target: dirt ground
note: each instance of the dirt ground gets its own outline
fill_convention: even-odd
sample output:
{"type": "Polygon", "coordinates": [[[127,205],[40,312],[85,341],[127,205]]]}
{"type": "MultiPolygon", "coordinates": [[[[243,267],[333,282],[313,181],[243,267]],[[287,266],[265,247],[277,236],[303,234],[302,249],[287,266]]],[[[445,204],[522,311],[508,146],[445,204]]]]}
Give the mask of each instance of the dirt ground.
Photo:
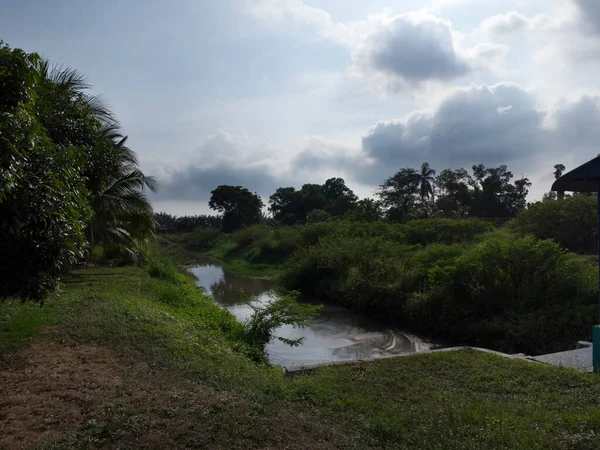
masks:
{"type": "Polygon", "coordinates": [[[28,449],[42,447],[58,440],[57,448],[310,448],[349,448],[341,430],[308,411],[290,411],[286,409],[257,418],[256,406],[227,392],[216,392],[199,384],[181,379],[163,368],[152,367],[143,362],[117,356],[111,349],[86,345],[64,344],[41,340],[21,351],[0,355],[0,449],[28,449]]]}

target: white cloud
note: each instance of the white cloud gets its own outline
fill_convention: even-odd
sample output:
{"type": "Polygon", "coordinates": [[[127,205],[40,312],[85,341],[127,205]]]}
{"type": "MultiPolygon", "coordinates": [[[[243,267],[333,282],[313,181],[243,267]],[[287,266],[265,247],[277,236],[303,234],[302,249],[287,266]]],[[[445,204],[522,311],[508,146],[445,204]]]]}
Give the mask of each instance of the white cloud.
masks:
{"type": "Polygon", "coordinates": [[[571,22],[565,18],[561,19],[552,17],[546,14],[539,14],[532,17],[528,17],[516,11],[510,11],[506,13],[492,16],[486,19],[481,23],[480,28],[484,31],[494,35],[505,36],[510,34],[531,31],[543,32],[548,31],[557,31],[569,24],[571,22]]]}
{"type": "Polygon", "coordinates": [[[508,53],[509,47],[502,44],[482,43],[471,49],[460,49],[460,33],[454,30],[451,22],[426,11],[415,11],[394,15],[387,12],[369,16],[366,20],[347,23],[336,22],[326,11],[304,4],[301,0],[254,0],[249,3],[249,10],[254,17],[266,24],[290,24],[303,25],[316,30],[321,37],[347,47],[351,61],[350,73],[359,78],[366,80],[377,90],[388,90],[397,91],[407,87],[412,88],[429,83],[447,83],[467,75],[474,70],[491,70],[508,53]]]}
{"type": "Polygon", "coordinates": [[[502,15],[495,15],[484,20],[481,25],[482,29],[490,33],[500,35],[523,31],[530,26],[530,20],[521,14],[515,11],[511,11],[502,15]]]}

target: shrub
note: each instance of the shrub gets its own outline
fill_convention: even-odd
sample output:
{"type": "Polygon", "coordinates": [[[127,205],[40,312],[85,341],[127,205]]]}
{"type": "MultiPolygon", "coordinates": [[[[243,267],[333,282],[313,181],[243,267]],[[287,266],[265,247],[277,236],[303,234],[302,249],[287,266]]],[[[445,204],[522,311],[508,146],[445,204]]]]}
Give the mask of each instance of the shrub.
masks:
{"type": "Polygon", "coordinates": [[[325,211],[320,209],[316,209],[308,213],[307,218],[307,223],[316,223],[325,222],[331,219],[331,215],[325,211]]]}
{"type": "Polygon", "coordinates": [[[248,246],[272,234],[272,228],[266,225],[259,224],[244,228],[232,234],[231,238],[238,246],[243,247],[248,246]]]}
{"type": "Polygon", "coordinates": [[[281,279],[284,286],[291,289],[297,289],[310,296],[349,306],[362,311],[366,311],[373,316],[392,316],[396,319],[402,316],[404,293],[410,291],[415,280],[412,271],[407,265],[408,257],[415,248],[391,242],[381,238],[352,238],[337,235],[322,238],[317,245],[301,248],[288,259],[281,279]]]}
{"type": "Polygon", "coordinates": [[[392,236],[408,244],[415,245],[413,244],[427,245],[433,243],[443,243],[448,244],[469,242],[476,236],[491,231],[495,228],[492,223],[486,221],[471,219],[462,220],[450,219],[425,219],[423,220],[414,220],[395,226],[392,232],[392,236]]]}
{"type": "Polygon", "coordinates": [[[597,198],[582,194],[562,199],[554,199],[550,198],[531,204],[528,209],[521,212],[511,223],[509,227],[514,231],[521,234],[531,234],[539,239],[552,239],[568,250],[581,253],[595,253],[597,240],[597,198]]]}
{"type": "Polygon", "coordinates": [[[555,243],[549,240],[540,241],[532,237],[519,238],[507,233],[495,233],[477,245],[467,248],[462,255],[434,264],[429,271],[426,290],[417,296],[417,301],[410,302],[409,308],[412,319],[422,327],[453,339],[488,346],[506,351],[520,351],[532,354],[569,348],[577,340],[588,335],[595,320],[597,290],[595,269],[574,255],[565,252],[555,243]]]}
{"type": "MultiPolygon", "coordinates": [[[[552,241],[518,236],[505,231],[484,234],[475,242],[468,244],[432,244],[425,247],[413,246],[390,240],[389,236],[367,237],[351,237],[345,233],[322,236],[316,244],[299,248],[286,262],[281,280],[286,289],[299,289],[303,294],[350,307],[367,315],[434,334],[446,340],[484,346],[511,352],[539,353],[566,349],[579,339],[588,337],[596,316],[597,269],[577,256],[567,253],[552,241]]],[[[475,226],[467,233],[487,228],[475,226]]]]}
{"type": "Polygon", "coordinates": [[[207,249],[213,247],[217,242],[221,238],[222,234],[220,230],[216,228],[196,228],[194,231],[193,236],[189,244],[188,243],[189,247],[199,249],[207,249]]]}
{"type": "Polygon", "coordinates": [[[176,282],[180,273],[176,266],[170,259],[164,258],[156,258],[158,259],[153,259],[147,264],[146,269],[149,275],[153,278],[176,282]]]}
{"type": "Polygon", "coordinates": [[[320,310],[320,306],[317,306],[305,303],[301,303],[297,300],[299,293],[294,291],[276,297],[270,294],[270,299],[267,304],[258,306],[248,302],[253,311],[250,317],[243,322],[244,331],[243,338],[248,344],[258,349],[264,353],[266,345],[274,338],[282,342],[291,346],[298,346],[303,343],[304,338],[293,340],[274,336],[273,334],[276,329],[284,325],[289,325],[302,328],[308,325],[310,321],[320,310]]]}

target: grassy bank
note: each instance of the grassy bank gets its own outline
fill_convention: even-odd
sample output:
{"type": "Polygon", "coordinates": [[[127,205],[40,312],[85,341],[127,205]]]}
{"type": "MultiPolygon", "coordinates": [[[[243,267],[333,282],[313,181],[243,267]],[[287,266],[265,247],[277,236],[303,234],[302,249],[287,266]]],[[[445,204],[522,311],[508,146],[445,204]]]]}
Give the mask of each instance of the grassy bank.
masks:
{"type": "Polygon", "coordinates": [[[566,370],[469,351],[405,357],[319,369],[315,375],[287,380],[280,370],[249,361],[246,344],[239,340],[234,320],[182,279],[152,278],[142,269],[129,267],[77,270],[66,279],[63,292],[48,299],[43,309],[9,301],[0,304],[0,339],[4,344],[1,361],[3,432],[0,447],[19,448],[28,443],[30,448],[237,448],[422,448],[426,449],[483,448],[594,448],[600,428],[600,379],[566,370]],[[86,386],[104,386],[100,375],[107,364],[112,370],[106,389],[83,398],[81,415],[65,418],[51,405],[78,405],[74,392],[86,392],[86,386]],[[72,371],[81,365],[83,374],[62,378],[56,364],[76,352],[72,371]],[[55,400],[45,403],[24,397],[37,391],[36,383],[43,384],[38,390],[55,400]],[[22,419],[32,423],[18,438],[10,434],[22,419]],[[53,415],[52,433],[34,434],[53,415]],[[17,393],[20,372],[29,394],[17,393]],[[33,375],[38,367],[45,369],[38,382],[33,375]],[[64,393],[73,377],[73,395],[64,393]],[[37,413],[24,416],[28,403],[37,413]],[[84,369],[94,362],[94,370],[84,369]],[[10,407],[22,400],[23,406],[10,407]]]}
{"type": "Polygon", "coordinates": [[[597,294],[597,267],[578,256],[564,250],[554,241],[537,239],[512,227],[497,230],[489,222],[474,220],[416,220],[403,224],[353,222],[340,220],[290,227],[253,226],[227,235],[212,229],[201,229],[181,240],[189,248],[196,248],[225,262],[228,267],[239,273],[277,275],[284,286],[325,302],[343,305],[363,314],[451,342],[487,347],[510,353],[542,354],[571,348],[578,339],[589,339],[594,322],[597,294]]]}
{"type": "Polygon", "coordinates": [[[158,241],[162,252],[182,264],[193,264],[199,261],[215,260],[222,264],[226,270],[239,276],[262,278],[276,278],[281,272],[283,260],[273,261],[257,261],[253,249],[244,246],[240,247],[237,243],[226,236],[218,233],[219,239],[206,241],[199,239],[197,233],[189,233],[177,235],[165,235],[159,236],[158,241]]]}

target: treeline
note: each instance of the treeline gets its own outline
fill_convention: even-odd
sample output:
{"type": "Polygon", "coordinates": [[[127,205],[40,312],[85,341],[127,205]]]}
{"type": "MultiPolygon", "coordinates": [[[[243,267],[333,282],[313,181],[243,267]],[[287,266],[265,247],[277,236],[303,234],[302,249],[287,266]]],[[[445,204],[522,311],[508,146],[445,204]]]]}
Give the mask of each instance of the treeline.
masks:
{"type": "Polygon", "coordinates": [[[155,219],[157,223],[157,232],[165,234],[176,234],[193,232],[197,228],[220,228],[223,221],[221,216],[202,215],[190,216],[191,215],[181,216],[177,216],[162,212],[155,214],[155,219]]]}
{"type": "Polygon", "coordinates": [[[58,277],[72,266],[94,254],[100,257],[118,258],[123,261],[143,260],[146,242],[153,234],[155,226],[153,211],[144,194],[145,189],[155,190],[155,181],[140,171],[135,153],[127,147],[127,137],[123,135],[116,118],[97,98],[89,93],[84,77],[74,70],[55,67],[35,53],[28,54],[19,49],[13,49],[0,42],[0,298],[10,296],[40,300],[50,291],[56,288],[58,277]]]}
{"type": "MultiPolygon", "coordinates": [[[[353,220],[371,222],[384,219],[394,222],[423,218],[452,218],[511,219],[526,206],[526,198],[531,184],[527,178],[513,180],[513,175],[505,165],[493,168],[487,168],[481,164],[473,166],[471,172],[464,169],[444,169],[438,176],[428,163],[423,163],[420,169],[402,168],[380,185],[375,193],[375,199],[359,199],[342,178],[327,179],[324,184],[304,184],[298,191],[293,187],[280,187],[269,197],[268,208],[271,221],[276,225],[292,225],[326,221],[331,218],[343,217],[353,220]]],[[[231,232],[246,226],[268,221],[262,214],[264,204],[258,195],[241,186],[222,185],[212,191],[209,206],[223,215],[222,230],[231,232]]]]}

